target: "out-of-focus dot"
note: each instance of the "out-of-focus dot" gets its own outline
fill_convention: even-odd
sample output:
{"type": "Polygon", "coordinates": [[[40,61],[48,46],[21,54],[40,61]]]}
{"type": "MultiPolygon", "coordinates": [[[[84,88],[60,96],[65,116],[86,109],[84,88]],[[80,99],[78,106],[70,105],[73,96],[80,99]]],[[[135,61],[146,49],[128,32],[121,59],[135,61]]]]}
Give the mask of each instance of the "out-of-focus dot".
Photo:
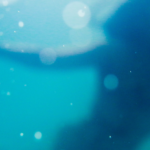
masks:
{"type": "Polygon", "coordinates": [[[13,32],[16,33],[16,31],[13,32]]]}
{"type": "Polygon", "coordinates": [[[132,73],[132,71],[129,72],[132,73]]]}
{"type": "Polygon", "coordinates": [[[0,32],[0,36],[4,35],[3,34],[3,32],[0,32]]]}
{"type": "Polygon", "coordinates": [[[51,48],[45,48],[47,49],[43,49],[39,54],[39,57],[40,59],[43,64],[49,65],[53,64],[56,60],[57,56],[55,51],[51,48]]]}
{"type": "Polygon", "coordinates": [[[20,11],[17,12],[20,13],[20,11]]]}
{"type": "Polygon", "coordinates": [[[20,136],[23,136],[24,134],[25,133],[20,133],[20,136]]]}
{"type": "Polygon", "coordinates": [[[18,27],[23,27],[24,25],[25,24],[21,21],[19,21],[18,25],[20,26],[18,27]]]}
{"type": "Polygon", "coordinates": [[[91,16],[91,14],[90,10],[84,3],[75,1],[76,2],[72,2],[70,3],[64,8],[63,13],[63,18],[65,22],[69,27],[77,29],[82,28],[86,26],[90,20],[91,16]]]}
{"type": "Polygon", "coordinates": [[[92,33],[90,29],[86,27],[84,28],[76,30],[78,29],[74,29],[70,30],[70,38],[72,42],[72,44],[73,44],[79,47],[83,47],[87,46],[91,43],[92,39],[92,33]]]}
{"type": "Polygon", "coordinates": [[[65,45],[62,46],[65,47],[65,45]]]}
{"type": "Polygon", "coordinates": [[[114,75],[112,74],[110,74],[106,76],[104,80],[104,85],[107,89],[112,90],[117,88],[119,81],[118,83],[118,78],[114,75]]]}
{"type": "Polygon", "coordinates": [[[42,133],[38,131],[38,132],[35,133],[34,136],[36,139],[41,139],[42,135],[42,133]]]}
{"type": "Polygon", "coordinates": [[[10,68],[10,71],[14,71],[14,68],[10,68]]]}
{"type": "Polygon", "coordinates": [[[7,92],[6,95],[9,96],[12,94],[9,92],[7,92]]]}
{"type": "Polygon", "coordinates": [[[27,85],[28,84],[24,84],[25,88],[27,85]]]}
{"type": "Polygon", "coordinates": [[[109,137],[110,138],[112,138],[111,134],[109,137]]]}
{"type": "Polygon", "coordinates": [[[71,107],[73,104],[74,103],[70,103],[71,107]]]}
{"type": "Polygon", "coordinates": [[[9,2],[7,0],[3,0],[2,3],[3,6],[8,6],[9,2]]]}

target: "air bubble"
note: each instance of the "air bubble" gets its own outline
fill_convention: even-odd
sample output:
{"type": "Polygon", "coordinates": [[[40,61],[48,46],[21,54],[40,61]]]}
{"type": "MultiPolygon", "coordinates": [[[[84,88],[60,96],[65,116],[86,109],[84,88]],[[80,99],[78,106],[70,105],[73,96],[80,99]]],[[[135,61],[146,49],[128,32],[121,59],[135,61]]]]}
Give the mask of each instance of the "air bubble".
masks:
{"type": "Polygon", "coordinates": [[[66,24],[70,27],[74,29],[79,29],[85,27],[88,23],[90,21],[91,15],[90,9],[85,4],[81,2],[72,2],[68,4],[64,9],[63,14],[63,18],[66,24]]]}
{"type": "Polygon", "coordinates": [[[39,54],[39,57],[42,63],[48,65],[50,65],[54,63],[57,57],[56,52],[51,48],[45,48],[47,49],[43,49],[39,54]]]}

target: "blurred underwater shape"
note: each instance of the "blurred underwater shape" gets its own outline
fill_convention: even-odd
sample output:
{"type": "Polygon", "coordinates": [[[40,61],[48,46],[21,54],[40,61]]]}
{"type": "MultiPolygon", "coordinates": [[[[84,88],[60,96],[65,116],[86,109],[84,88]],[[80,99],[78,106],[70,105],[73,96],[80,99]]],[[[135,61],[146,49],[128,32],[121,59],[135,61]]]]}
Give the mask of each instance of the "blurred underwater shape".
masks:
{"type": "Polygon", "coordinates": [[[0,79],[1,92],[0,111],[1,125],[0,123],[1,143],[0,148],[11,149],[20,149],[24,150],[28,149],[31,150],[39,148],[39,145],[41,145],[42,149],[49,149],[53,144],[54,138],[59,130],[63,127],[67,125],[74,124],[74,125],[79,123],[90,119],[91,113],[94,103],[97,91],[97,84],[98,76],[97,71],[93,68],[86,68],[72,69],[67,71],[59,70],[39,70],[33,67],[28,67],[6,58],[1,58],[0,61],[1,70],[0,79]],[[37,140],[33,137],[36,136],[37,140]],[[36,135],[33,133],[38,133],[36,135]]]}
{"type": "Polygon", "coordinates": [[[0,41],[0,47],[8,50],[16,52],[33,53],[40,53],[41,50],[46,49],[53,49],[58,57],[73,55],[84,53],[91,50],[95,47],[102,45],[107,44],[107,38],[103,30],[103,26],[107,19],[112,16],[119,7],[127,1],[125,0],[105,0],[107,1],[89,0],[75,1],[65,0],[59,1],[59,6],[57,1],[51,1],[45,0],[41,2],[33,0],[18,1],[6,0],[1,0],[0,4],[7,3],[7,5],[1,5],[1,9],[0,16],[2,16],[0,20],[1,22],[0,28],[1,26],[0,34],[1,32],[0,41]],[[100,23],[100,27],[93,27],[93,20],[100,23]]]}

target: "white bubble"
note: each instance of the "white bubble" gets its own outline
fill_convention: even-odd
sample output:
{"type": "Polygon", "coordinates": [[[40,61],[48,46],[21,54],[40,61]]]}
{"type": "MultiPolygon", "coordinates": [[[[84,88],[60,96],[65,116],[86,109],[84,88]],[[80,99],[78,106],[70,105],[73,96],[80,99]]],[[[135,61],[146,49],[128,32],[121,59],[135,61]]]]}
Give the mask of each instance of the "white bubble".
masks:
{"type": "Polygon", "coordinates": [[[40,59],[43,64],[49,65],[53,64],[56,60],[57,56],[55,51],[51,48],[45,48],[47,49],[43,49],[39,54],[39,57],[40,59]]]}
{"type": "Polygon", "coordinates": [[[7,0],[3,0],[2,3],[3,6],[8,6],[9,2],[7,0]]]}
{"type": "Polygon", "coordinates": [[[118,79],[115,75],[111,74],[110,74],[106,76],[104,80],[104,85],[107,89],[112,90],[117,88],[118,84],[118,79]]]}
{"type": "Polygon", "coordinates": [[[70,30],[70,38],[73,44],[79,47],[83,47],[87,46],[91,43],[92,39],[92,33],[90,29],[86,27],[85,28],[79,29],[74,29],[70,30]]]}
{"type": "Polygon", "coordinates": [[[24,134],[25,133],[20,133],[20,136],[23,136],[24,134]]]}
{"type": "Polygon", "coordinates": [[[34,136],[36,139],[41,139],[42,135],[42,133],[38,131],[38,132],[35,133],[34,136]]]}
{"type": "Polygon", "coordinates": [[[6,95],[9,96],[11,95],[10,92],[7,92],[6,95]]]}
{"type": "Polygon", "coordinates": [[[24,25],[25,24],[21,21],[18,23],[19,27],[23,27],[24,25]]]}
{"type": "Polygon", "coordinates": [[[64,9],[63,14],[63,18],[65,22],[69,27],[77,29],[85,27],[88,23],[90,21],[91,15],[90,9],[83,3],[81,2],[72,2],[68,4],[64,9]]]}

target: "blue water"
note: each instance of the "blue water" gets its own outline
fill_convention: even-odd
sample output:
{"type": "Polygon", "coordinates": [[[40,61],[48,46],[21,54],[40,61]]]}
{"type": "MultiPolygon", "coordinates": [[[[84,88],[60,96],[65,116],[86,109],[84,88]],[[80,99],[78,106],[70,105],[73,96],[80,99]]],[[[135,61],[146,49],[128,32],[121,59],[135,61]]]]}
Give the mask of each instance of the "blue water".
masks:
{"type": "Polygon", "coordinates": [[[30,1],[26,0],[22,1],[0,0],[0,150],[110,150],[146,150],[150,149],[149,142],[150,134],[149,125],[150,109],[149,94],[150,84],[149,71],[149,60],[150,19],[149,2],[145,0],[143,1],[128,1],[114,0],[108,1],[86,0],[74,2],[69,0],[52,1],[30,1]],[[63,12],[67,5],[73,2],[71,8],[71,12],[66,17],[63,12]],[[67,21],[69,15],[73,15],[78,26],[67,21]],[[20,21],[23,26],[18,26],[20,21]],[[77,13],[73,14],[76,10],[79,9],[77,13]]]}
{"type": "Polygon", "coordinates": [[[70,69],[65,71],[61,70],[57,70],[51,69],[47,70],[43,70],[36,68],[22,65],[17,62],[6,59],[1,58],[0,65],[1,63],[1,74],[0,76],[1,80],[0,84],[1,88],[1,100],[0,104],[1,122],[0,128],[1,138],[1,149],[35,149],[39,148],[39,146],[43,149],[48,149],[52,144],[57,133],[60,129],[66,125],[75,124],[84,120],[88,120],[90,116],[92,107],[94,103],[96,95],[96,91],[98,76],[97,72],[94,68],[88,67],[84,67],[77,69],[70,69]],[[38,141],[35,139],[34,134],[39,130],[42,134],[42,139],[38,141]],[[21,138],[20,133],[24,134],[21,138]]]}

